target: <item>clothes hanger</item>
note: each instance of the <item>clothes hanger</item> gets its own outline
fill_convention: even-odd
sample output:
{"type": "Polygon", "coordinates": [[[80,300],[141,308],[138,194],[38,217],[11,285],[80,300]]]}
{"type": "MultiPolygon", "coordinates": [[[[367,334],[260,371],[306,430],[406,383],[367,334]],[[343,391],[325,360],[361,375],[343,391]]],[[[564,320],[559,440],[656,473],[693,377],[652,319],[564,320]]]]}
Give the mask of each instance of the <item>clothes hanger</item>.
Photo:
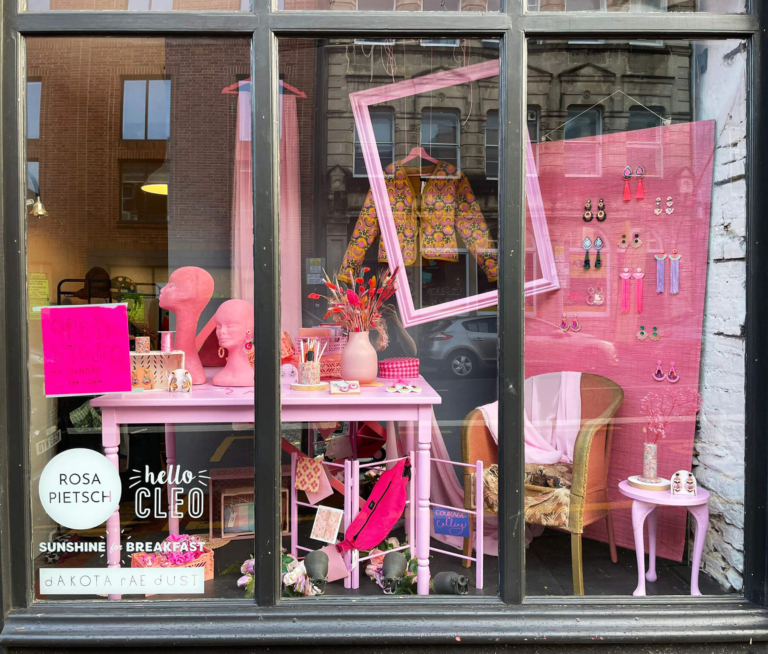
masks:
{"type": "Polygon", "coordinates": [[[411,150],[408,156],[401,160],[399,164],[403,165],[417,158],[432,162],[432,163],[437,164],[438,160],[429,156],[424,148],[420,146],[414,146],[411,150]]]}

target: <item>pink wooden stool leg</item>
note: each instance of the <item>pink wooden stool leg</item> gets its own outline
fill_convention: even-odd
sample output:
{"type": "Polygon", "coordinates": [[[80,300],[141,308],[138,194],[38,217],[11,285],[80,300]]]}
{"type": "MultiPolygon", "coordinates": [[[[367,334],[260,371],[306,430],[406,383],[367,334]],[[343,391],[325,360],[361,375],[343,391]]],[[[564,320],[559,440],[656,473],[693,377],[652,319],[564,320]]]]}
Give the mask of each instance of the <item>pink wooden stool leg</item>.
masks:
{"type": "Polygon", "coordinates": [[[386,424],[386,450],[385,454],[387,463],[385,468],[390,469],[394,467],[394,463],[390,463],[388,462],[398,458],[397,435],[397,428],[396,423],[392,421],[388,421],[386,424]]]}
{"type": "Polygon", "coordinates": [[[297,505],[298,493],[295,487],[297,468],[297,452],[291,453],[291,470],[290,493],[290,551],[293,557],[298,557],[297,541],[298,517],[298,507],[297,505]]]}
{"type": "Polygon", "coordinates": [[[415,474],[413,472],[417,464],[417,453],[411,450],[409,454],[411,465],[411,477],[409,481],[409,503],[406,514],[406,534],[408,538],[411,559],[416,559],[416,531],[415,527],[416,505],[417,501],[416,494],[415,474]]]}
{"type": "Polygon", "coordinates": [[[418,562],[417,583],[417,595],[428,595],[430,578],[429,557],[431,512],[430,507],[430,466],[431,422],[432,410],[431,406],[419,406],[418,435],[418,449],[417,488],[418,496],[417,533],[417,541],[416,545],[418,562]]]}
{"type": "MultiPolygon", "coordinates": [[[[352,471],[351,485],[352,489],[351,512],[351,520],[355,519],[359,513],[360,483],[359,460],[355,459],[352,463],[351,467],[352,471]]],[[[356,550],[352,555],[353,566],[352,575],[352,589],[359,589],[359,580],[360,566],[358,560],[360,555],[356,550]]]]}
{"type": "Polygon", "coordinates": [[[637,500],[633,500],[632,511],[632,517],[635,545],[638,569],[638,585],[633,594],[635,596],[646,596],[645,579],[645,555],[644,550],[643,527],[647,515],[655,509],[655,505],[645,503],[637,500]]]}
{"type": "Polygon", "coordinates": [[[700,565],[704,542],[708,527],[709,517],[708,504],[696,506],[691,506],[687,508],[694,517],[696,521],[696,530],[694,544],[694,550],[692,562],[691,585],[691,596],[701,596],[698,583],[700,565]]]}
{"type": "MultiPolygon", "coordinates": [[[[175,426],[170,424],[165,424],[165,431],[166,457],[166,466],[170,477],[172,466],[176,466],[176,437],[175,426]]],[[[174,535],[179,535],[179,520],[173,492],[175,485],[169,481],[167,485],[168,507],[169,521],[168,519],[169,534],[174,535]]]]}
{"type": "Polygon", "coordinates": [[[656,564],[656,551],[657,523],[658,509],[657,507],[649,513],[647,518],[648,530],[648,551],[649,555],[648,570],[645,576],[646,580],[654,583],[657,579],[656,564]]]}
{"type": "MultiPolygon", "coordinates": [[[[118,454],[120,439],[120,429],[117,424],[114,410],[103,408],[102,413],[102,443],[107,458],[119,473],[119,459],[118,454]]],[[[115,511],[107,520],[107,559],[109,568],[121,568],[121,534],[120,509],[119,504],[115,511]]],[[[121,600],[121,594],[111,594],[107,597],[111,600],[121,600]]]]}
{"type": "MultiPolygon", "coordinates": [[[[352,497],[353,491],[351,482],[352,474],[351,472],[352,468],[350,459],[344,459],[344,485],[345,489],[344,502],[344,526],[345,538],[348,529],[351,523],[351,514],[353,502],[357,499],[352,497]]],[[[348,551],[344,553],[344,560],[348,570],[351,568],[351,552],[348,551]]],[[[344,587],[348,589],[352,588],[352,578],[349,574],[344,580],[344,587]]]]}

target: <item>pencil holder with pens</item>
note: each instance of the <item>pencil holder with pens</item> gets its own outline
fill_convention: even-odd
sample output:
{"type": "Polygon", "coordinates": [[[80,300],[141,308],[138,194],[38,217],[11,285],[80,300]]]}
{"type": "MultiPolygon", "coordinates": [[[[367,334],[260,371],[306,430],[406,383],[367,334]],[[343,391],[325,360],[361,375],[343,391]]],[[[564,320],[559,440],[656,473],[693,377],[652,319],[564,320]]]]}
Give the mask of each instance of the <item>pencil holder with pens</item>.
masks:
{"type": "Polygon", "coordinates": [[[302,385],[315,385],[320,383],[320,361],[307,361],[299,363],[298,378],[298,383],[302,385]]]}

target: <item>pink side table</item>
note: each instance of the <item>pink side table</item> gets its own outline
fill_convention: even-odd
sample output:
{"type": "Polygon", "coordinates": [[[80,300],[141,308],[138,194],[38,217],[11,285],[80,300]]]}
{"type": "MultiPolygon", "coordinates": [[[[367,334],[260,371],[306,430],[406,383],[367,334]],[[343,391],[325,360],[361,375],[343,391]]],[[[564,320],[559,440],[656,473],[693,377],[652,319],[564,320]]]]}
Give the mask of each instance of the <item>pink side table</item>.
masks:
{"type": "Polygon", "coordinates": [[[632,487],[626,480],[619,483],[619,491],[625,496],[633,500],[632,509],[632,519],[638,567],[638,586],[632,595],[639,596],[646,596],[645,581],[656,582],[656,540],[657,506],[679,506],[687,508],[696,520],[696,527],[691,578],[691,596],[701,596],[698,585],[699,570],[703,546],[708,526],[709,514],[707,505],[710,495],[706,490],[698,487],[698,495],[693,496],[685,495],[672,496],[668,491],[647,491],[632,487]],[[646,574],[645,569],[643,526],[648,516],[649,552],[649,568],[646,574]]]}

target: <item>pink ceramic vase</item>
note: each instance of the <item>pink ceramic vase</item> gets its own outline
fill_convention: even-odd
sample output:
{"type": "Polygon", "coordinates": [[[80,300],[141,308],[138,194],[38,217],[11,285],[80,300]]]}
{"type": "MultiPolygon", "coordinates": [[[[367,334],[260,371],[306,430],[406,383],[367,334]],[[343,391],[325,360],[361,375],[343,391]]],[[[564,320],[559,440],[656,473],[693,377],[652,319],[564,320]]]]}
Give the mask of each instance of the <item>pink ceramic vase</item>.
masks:
{"type": "Polygon", "coordinates": [[[341,354],[341,375],[344,380],[358,380],[361,384],[373,382],[376,378],[378,373],[378,359],[376,351],[370,342],[369,332],[349,332],[348,341],[341,354]]]}

